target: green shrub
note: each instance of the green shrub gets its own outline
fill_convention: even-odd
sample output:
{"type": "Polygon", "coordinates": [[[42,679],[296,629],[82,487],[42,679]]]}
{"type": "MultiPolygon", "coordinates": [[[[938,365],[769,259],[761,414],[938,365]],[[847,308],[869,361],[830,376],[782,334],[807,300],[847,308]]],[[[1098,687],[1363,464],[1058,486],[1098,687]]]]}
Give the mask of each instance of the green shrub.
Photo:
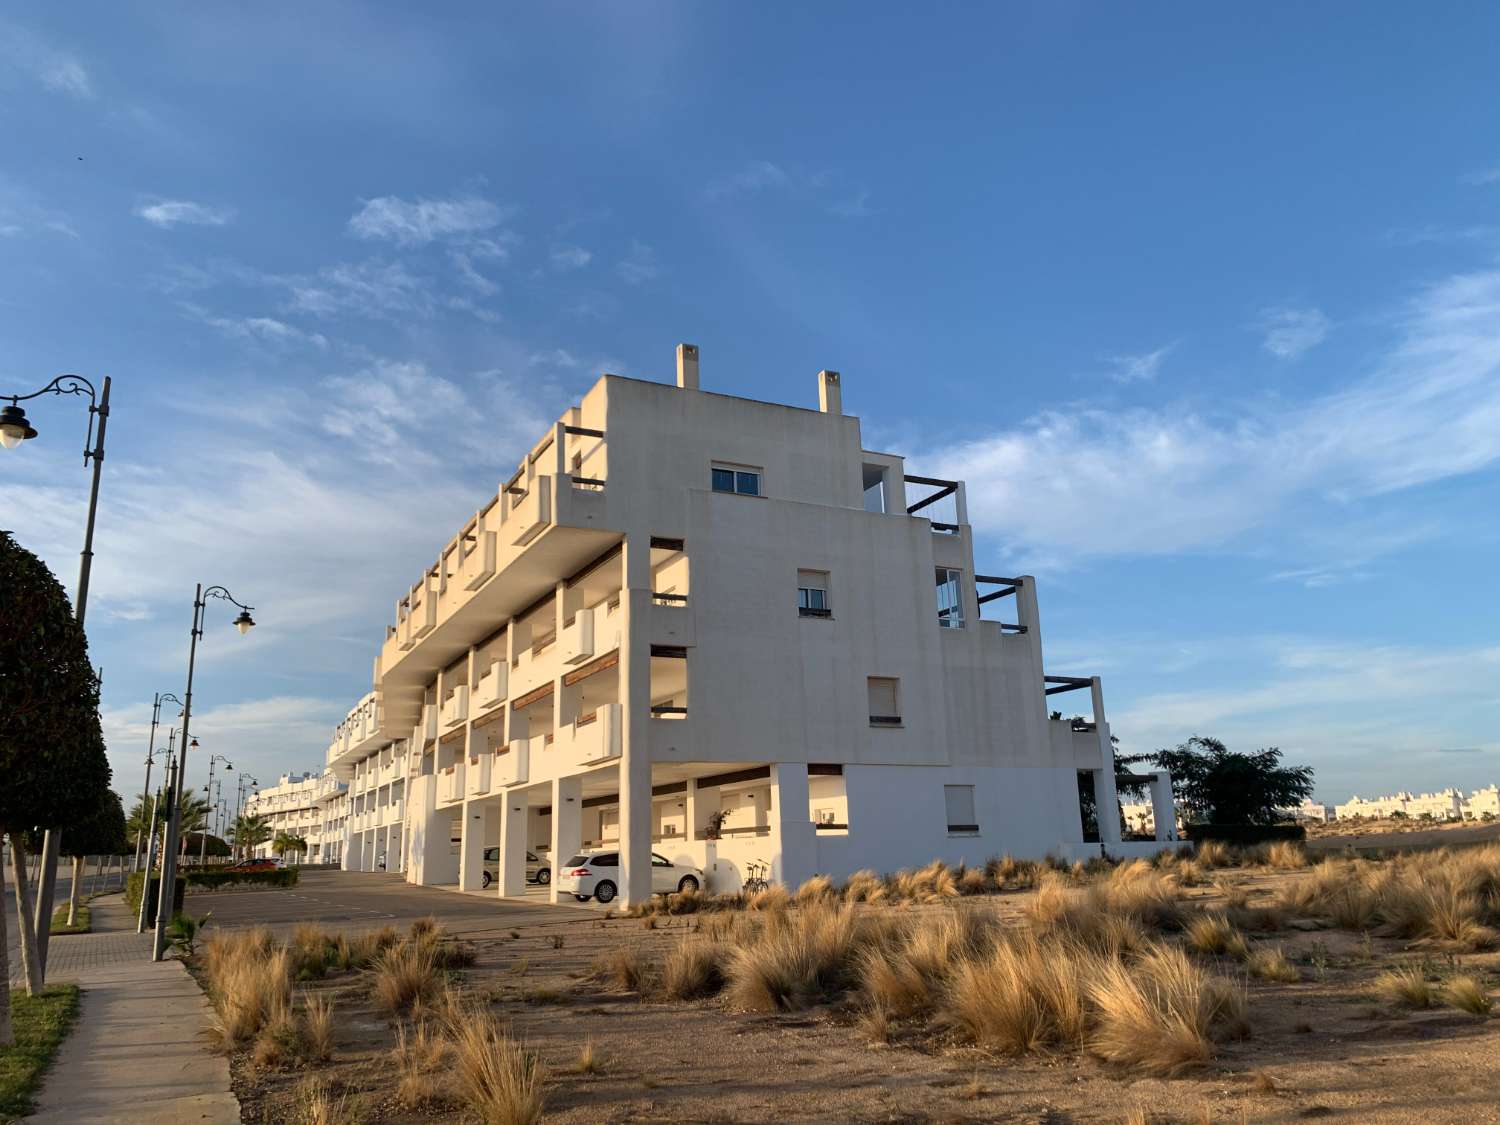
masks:
{"type": "Polygon", "coordinates": [[[211,868],[189,869],[181,873],[187,883],[195,889],[215,890],[228,885],[256,885],[282,887],[290,887],[298,884],[299,870],[296,866],[262,871],[238,871],[211,868]]]}
{"type": "MultiPolygon", "coordinates": [[[[134,912],[139,912],[143,885],[146,880],[146,872],[142,871],[129,874],[125,889],[125,900],[128,907],[134,912]]],[[[153,872],[151,876],[148,908],[146,914],[147,925],[154,924],[157,903],[159,899],[159,877],[153,872]]],[[[182,910],[186,888],[183,879],[177,879],[174,886],[173,905],[172,914],[179,914],[182,910]]]]}

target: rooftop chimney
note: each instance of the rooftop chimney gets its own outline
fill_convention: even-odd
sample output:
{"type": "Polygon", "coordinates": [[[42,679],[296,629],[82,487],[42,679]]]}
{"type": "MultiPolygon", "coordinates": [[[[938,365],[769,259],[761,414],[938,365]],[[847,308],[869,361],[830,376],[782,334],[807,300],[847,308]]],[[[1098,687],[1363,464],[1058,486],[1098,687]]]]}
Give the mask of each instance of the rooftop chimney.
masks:
{"type": "Polygon", "coordinates": [[[699,389],[699,350],[696,345],[683,343],[677,346],[677,385],[682,388],[699,389]]]}
{"type": "Polygon", "coordinates": [[[818,373],[819,387],[819,398],[820,410],[825,413],[838,415],[842,413],[841,399],[840,375],[837,371],[823,370],[818,373]]]}

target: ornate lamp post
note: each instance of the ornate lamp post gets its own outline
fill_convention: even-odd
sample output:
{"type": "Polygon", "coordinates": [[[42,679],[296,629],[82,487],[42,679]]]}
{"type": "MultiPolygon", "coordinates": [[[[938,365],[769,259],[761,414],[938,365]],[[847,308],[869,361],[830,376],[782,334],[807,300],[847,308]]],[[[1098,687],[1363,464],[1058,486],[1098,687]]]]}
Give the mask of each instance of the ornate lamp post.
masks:
{"type": "MultiPolygon", "coordinates": [[[[75,606],[77,620],[82,626],[85,616],[92,556],[92,546],[104,449],[105,432],[109,411],[110,377],[104,377],[101,394],[97,394],[92,383],[81,375],[67,374],[55,378],[41,389],[25,395],[0,395],[0,400],[8,399],[10,404],[0,409],[0,448],[13,449],[38,435],[20,404],[45,395],[87,395],[89,399],[89,425],[83,457],[85,468],[92,462],[93,472],[75,606]]],[[[46,828],[40,860],[39,888],[35,905],[38,961],[44,978],[53,905],[60,826],[46,828]]]]}
{"type": "MultiPolygon", "coordinates": [[[[214,598],[230,602],[241,610],[233,623],[243,636],[255,623],[250,613],[251,607],[239,602],[224,586],[211,586],[206,591],[200,582],[195,595],[187,678],[182,717],[183,744],[177,777],[180,785],[186,773],[186,760],[190,734],[192,695],[197,643],[203,634],[203,622],[208,598],[214,598]]],[[[166,926],[173,901],[178,841],[181,819],[181,801],[174,801],[170,810],[164,852],[159,904],[155,924],[152,961],[160,961],[164,955],[166,926]]]]}
{"type": "MultiPolygon", "coordinates": [[[[209,779],[204,788],[206,803],[213,801],[214,769],[216,762],[223,762],[227,769],[233,769],[232,763],[225,756],[218,754],[212,754],[210,760],[209,779]]],[[[203,831],[200,835],[200,844],[199,867],[203,866],[206,856],[206,841],[209,826],[206,822],[203,831]]]]}
{"type": "Polygon", "coordinates": [[[175,787],[176,766],[174,753],[175,743],[179,728],[174,727],[169,729],[169,740],[166,748],[157,748],[156,753],[166,755],[166,784],[161,792],[153,796],[145,857],[146,878],[143,882],[139,908],[137,933],[143,933],[147,910],[146,906],[150,887],[149,877],[151,871],[155,869],[157,852],[157,826],[163,800],[171,801],[175,799],[175,787]]]}
{"type": "MultiPolygon", "coordinates": [[[[181,700],[171,693],[159,694],[154,695],[151,725],[148,741],[148,755],[146,761],[146,772],[143,795],[143,813],[144,803],[152,800],[150,785],[153,759],[161,750],[155,746],[155,738],[162,703],[169,701],[176,703],[181,707],[181,700]]],[[[135,870],[140,870],[143,837],[141,828],[138,827],[136,843],[135,870]]],[[[152,828],[154,832],[155,811],[153,807],[152,816],[152,828]]]]}

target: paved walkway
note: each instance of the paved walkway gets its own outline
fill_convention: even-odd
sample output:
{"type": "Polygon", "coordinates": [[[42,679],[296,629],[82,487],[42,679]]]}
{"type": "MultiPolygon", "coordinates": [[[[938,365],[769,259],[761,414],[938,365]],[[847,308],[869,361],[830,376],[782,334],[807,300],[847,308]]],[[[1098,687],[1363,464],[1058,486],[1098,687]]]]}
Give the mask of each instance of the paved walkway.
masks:
{"type": "Polygon", "coordinates": [[[37,1099],[38,1112],[27,1120],[55,1125],[102,1125],[106,1123],[149,1122],[153,1125],[239,1125],[239,1104],[231,1091],[228,1059],[209,1050],[206,1036],[212,1010],[197,984],[178,961],[149,962],[150,935],[135,935],[133,918],[117,895],[93,902],[93,934],[51,937],[48,981],[75,980],[83,990],[80,1018],[61,1049],[37,1099]]]}

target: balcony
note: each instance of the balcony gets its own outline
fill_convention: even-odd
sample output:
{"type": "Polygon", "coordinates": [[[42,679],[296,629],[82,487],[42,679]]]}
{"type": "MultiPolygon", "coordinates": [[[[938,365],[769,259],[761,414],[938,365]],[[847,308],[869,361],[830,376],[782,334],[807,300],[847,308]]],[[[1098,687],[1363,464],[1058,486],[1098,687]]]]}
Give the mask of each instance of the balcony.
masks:
{"type": "Polygon", "coordinates": [[[532,479],[529,489],[513,503],[505,519],[507,538],[514,547],[527,545],[542,532],[552,520],[552,477],[540,474],[532,479]]]}
{"type": "Polygon", "coordinates": [[[425,704],[423,710],[423,715],[421,727],[423,740],[429,740],[437,737],[438,729],[438,709],[430,704],[425,704]]]}
{"type": "Polygon", "coordinates": [[[508,675],[508,667],[504,660],[494,660],[482,673],[473,693],[473,711],[476,715],[493,707],[506,698],[508,675]]]}
{"type": "Polygon", "coordinates": [[[462,552],[456,577],[458,584],[468,591],[476,590],[495,574],[497,563],[497,534],[493,531],[477,527],[464,537],[462,552]]]}
{"type": "Polygon", "coordinates": [[[465,770],[464,792],[469,798],[488,794],[491,783],[491,772],[492,754],[484,753],[469,758],[465,770]]]}
{"type": "Polygon", "coordinates": [[[505,750],[495,752],[492,756],[492,784],[495,789],[529,782],[530,749],[534,742],[538,751],[542,751],[545,736],[540,735],[530,739],[519,739],[510,742],[505,750]]]}
{"type": "Polygon", "coordinates": [[[591,659],[595,653],[595,610],[585,609],[578,612],[570,623],[565,625],[560,636],[558,647],[560,657],[564,664],[576,665],[591,659]]]}
{"type": "Polygon", "coordinates": [[[438,804],[443,804],[461,801],[464,795],[464,787],[465,763],[461,760],[456,763],[445,768],[440,775],[437,798],[438,804]]]}
{"type": "Polygon", "coordinates": [[[591,714],[582,716],[575,722],[561,729],[556,743],[563,772],[576,768],[588,767],[619,758],[621,753],[622,737],[621,704],[609,704],[600,707],[591,714]]]}
{"type": "Polygon", "coordinates": [[[464,684],[458,684],[442,703],[441,710],[441,723],[444,729],[450,729],[461,724],[467,720],[468,714],[468,687],[464,684]]]}

